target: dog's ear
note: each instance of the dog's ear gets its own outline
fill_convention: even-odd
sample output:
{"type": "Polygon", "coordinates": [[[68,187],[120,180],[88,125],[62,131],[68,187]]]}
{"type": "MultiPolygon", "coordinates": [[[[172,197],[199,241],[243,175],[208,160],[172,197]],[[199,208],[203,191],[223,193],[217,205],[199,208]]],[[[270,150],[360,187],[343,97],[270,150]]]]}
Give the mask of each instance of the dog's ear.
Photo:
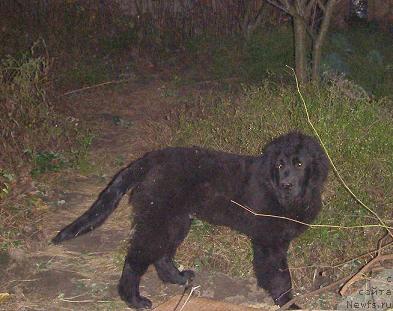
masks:
{"type": "Polygon", "coordinates": [[[282,143],[281,139],[277,139],[273,140],[264,147],[262,152],[262,156],[266,159],[270,166],[270,167],[274,166],[278,156],[279,156],[280,152],[280,151],[282,148],[282,143]]]}
{"type": "Polygon", "coordinates": [[[267,144],[263,150],[262,156],[264,160],[263,162],[264,164],[262,174],[267,177],[270,182],[273,186],[277,184],[278,180],[276,165],[277,160],[279,155],[281,152],[282,144],[281,140],[276,139],[267,144]]]}
{"type": "Polygon", "coordinates": [[[277,139],[272,140],[267,144],[264,147],[261,154],[270,156],[273,154],[279,149],[279,145],[281,144],[281,139],[279,138],[275,138],[277,139]]]}
{"type": "Polygon", "coordinates": [[[311,151],[311,159],[312,157],[311,166],[311,171],[312,169],[310,183],[315,186],[320,187],[321,187],[327,178],[328,175],[329,163],[328,159],[325,153],[322,148],[318,143],[314,141],[314,145],[311,151]]]}
{"type": "Polygon", "coordinates": [[[275,154],[277,155],[280,151],[281,150],[287,149],[289,146],[293,146],[302,142],[302,140],[309,137],[297,131],[293,131],[286,134],[277,137],[277,138],[273,139],[267,144],[266,145],[263,150],[263,154],[275,154]]]}

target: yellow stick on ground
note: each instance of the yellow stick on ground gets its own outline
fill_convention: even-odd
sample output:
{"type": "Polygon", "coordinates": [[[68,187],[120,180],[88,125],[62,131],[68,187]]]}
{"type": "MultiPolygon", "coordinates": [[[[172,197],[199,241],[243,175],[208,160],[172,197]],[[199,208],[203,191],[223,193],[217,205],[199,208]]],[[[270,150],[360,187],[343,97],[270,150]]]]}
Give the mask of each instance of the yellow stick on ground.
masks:
{"type": "Polygon", "coordinates": [[[6,301],[10,296],[10,294],[8,293],[0,293],[0,304],[6,301]]]}

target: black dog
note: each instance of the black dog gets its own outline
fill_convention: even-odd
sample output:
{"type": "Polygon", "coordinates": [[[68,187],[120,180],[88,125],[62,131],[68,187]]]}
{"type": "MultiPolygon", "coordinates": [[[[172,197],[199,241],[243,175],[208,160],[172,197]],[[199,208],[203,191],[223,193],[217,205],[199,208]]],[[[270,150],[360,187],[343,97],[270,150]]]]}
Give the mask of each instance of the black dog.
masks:
{"type": "Polygon", "coordinates": [[[254,252],[254,268],[259,286],[268,291],[276,303],[281,306],[292,298],[290,274],[287,263],[287,252],[290,241],[303,232],[307,226],[287,220],[268,217],[258,217],[233,204],[232,200],[250,207],[256,212],[287,217],[308,223],[316,217],[321,207],[321,190],[328,173],[328,162],[324,152],[316,140],[300,133],[290,133],[277,138],[269,143],[261,156],[245,156],[196,148],[168,148],[148,153],[143,157],[135,161],[116,175],[89,210],[65,228],[52,240],[55,244],[90,231],[101,225],[117,206],[123,195],[132,188],[130,200],[134,208],[134,220],[133,234],[118,288],[121,298],[130,306],[140,308],[151,308],[152,302],[139,294],[139,282],[150,264],[154,264],[160,278],[165,282],[184,284],[193,278],[194,273],[189,270],[180,272],[172,263],[176,250],[188,233],[192,215],[214,224],[227,226],[245,234],[251,238],[254,252]]]}

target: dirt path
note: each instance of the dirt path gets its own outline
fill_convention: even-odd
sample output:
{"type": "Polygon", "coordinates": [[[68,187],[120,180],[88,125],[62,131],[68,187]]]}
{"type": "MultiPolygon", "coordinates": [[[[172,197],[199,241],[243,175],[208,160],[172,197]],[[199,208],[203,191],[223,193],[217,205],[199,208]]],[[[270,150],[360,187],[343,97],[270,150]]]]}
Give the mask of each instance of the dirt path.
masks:
{"type": "MultiPolygon", "coordinates": [[[[120,310],[127,309],[118,296],[116,288],[121,271],[126,243],[130,225],[129,219],[130,209],[124,198],[117,210],[102,227],[93,232],[58,246],[47,243],[60,229],[78,216],[89,207],[114,173],[122,166],[148,151],[168,143],[171,137],[161,125],[159,134],[153,125],[162,124],[171,117],[175,110],[171,98],[162,94],[162,80],[146,83],[129,83],[119,86],[77,94],[67,98],[67,104],[74,108],[81,121],[87,122],[97,129],[97,135],[94,140],[90,160],[96,166],[92,172],[81,175],[74,172],[64,173],[56,179],[55,185],[50,189],[47,202],[50,208],[43,221],[42,236],[25,250],[14,249],[8,259],[0,263],[0,292],[12,294],[6,303],[0,305],[0,310],[120,310]]],[[[254,279],[235,279],[222,274],[201,271],[194,284],[201,284],[200,295],[239,304],[268,307],[263,301],[271,305],[271,301],[263,291],[257,289],[254,279]]],[[[149,270],[142,283],[142,293],[151,298],[156,306],[174,295],[182,294],[184,288],[174,285],[166,285],[159,281],[153,269],[149,270]]]]}

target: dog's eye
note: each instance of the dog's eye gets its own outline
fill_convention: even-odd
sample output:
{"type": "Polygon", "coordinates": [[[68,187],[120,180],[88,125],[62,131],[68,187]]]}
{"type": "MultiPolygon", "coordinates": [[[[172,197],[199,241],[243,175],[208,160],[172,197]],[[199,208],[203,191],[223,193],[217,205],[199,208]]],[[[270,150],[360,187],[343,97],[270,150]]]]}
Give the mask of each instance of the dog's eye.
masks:
{"type": "Polygon", "coordinates": [[[278,168],[276,169],[282,169],[283,168],[283,164],[279,163],[279,165],[278,163],[276,167],[278,168]]]}

